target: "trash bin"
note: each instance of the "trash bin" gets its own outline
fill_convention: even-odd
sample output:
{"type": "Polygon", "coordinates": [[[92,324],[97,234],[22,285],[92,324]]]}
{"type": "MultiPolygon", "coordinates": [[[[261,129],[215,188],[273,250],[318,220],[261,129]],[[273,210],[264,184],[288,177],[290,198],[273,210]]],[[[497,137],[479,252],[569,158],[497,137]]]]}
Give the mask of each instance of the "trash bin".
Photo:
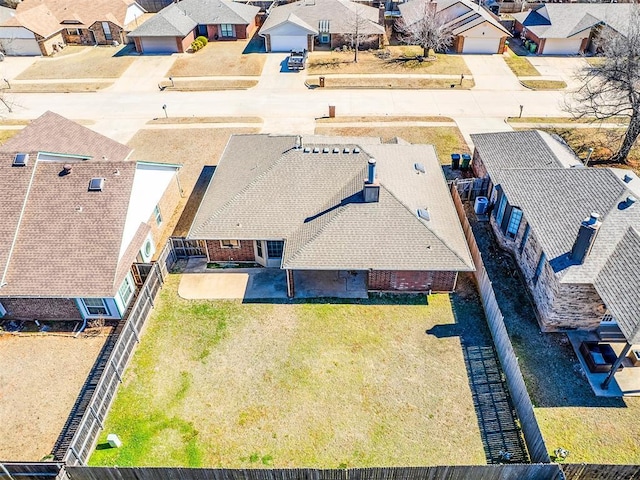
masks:
{"type": "Polygon", "coordinates": [[[319,79],[319,85],[320,87],[324,87],[325,85],[325,78],[324,76],[320,76],[319,79]]]}
{"type": "Polygon", "coordinates": [[[331,105],[329,107],[329,116],[330,118],[334,118],[335,116],[335,106],[331,105]]]}
{"type": "Polygon", "coordinates": [[[451,168],[454,170],[458,170],[460,167],[460,154],[456,153],[452,153],[454,154],[451,154],[451,168]]]}
{"type": "Polygon", "coordinates": [[[479,215],[483,215],[487,212],[488,204],[488,198],[486,197],[480,196],[475,199],[474,206],[474,212],[479,215]]]}
{"type": "Polygon", "coordinates": [[[462,160],[461,169],[463,170],[467,170],[469,167],[471,161],[471,157],[470,154],[465,154],[467,153],[463,154],[462,155],[462,160]]]}

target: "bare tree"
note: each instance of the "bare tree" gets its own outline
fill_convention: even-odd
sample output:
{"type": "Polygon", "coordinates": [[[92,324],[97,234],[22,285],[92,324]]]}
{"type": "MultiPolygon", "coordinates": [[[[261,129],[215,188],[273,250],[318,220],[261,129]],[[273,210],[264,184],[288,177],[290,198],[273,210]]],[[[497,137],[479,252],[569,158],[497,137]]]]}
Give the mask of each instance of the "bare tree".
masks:
{"type": "Polygon", "coordinates": [[[347,21],[348,32],[346,36],[350,43],[354,51],[354,62],[358,64],[358,54],[361,44],[367,40],[370,35],[370,30],[369,25],[371,22],[365,15],[365,9],[366,7],[360,4],[355,4],[351,17],[347,21]]]}
{"type": "Polygon", "coordinates": [[[632,5],[627,32],[623,35],[608,28],[603,30],[597,44],[604,57],[601,63],[587,66],[577,76],[583,82],[578,90],[568,97],[565,108],[577,118],[594,117],[598,119],[605,119],[617,116],[629,117],[629,124],[618,151],[611,156],[610,161],[624,164],[632,147],[640,135],[640,8],[632,5]]]}
{"type": "Polygon", "coordinates": [[[410,45],[417,45],[423,48],[423,56],[428,58],[433,50],[434,53],[444,51],[453,44],[454,35],[451,29],[448,25],[449,19],[437,12],[437,2],[432,2],[424,0],[414,0],[405,4],[409,8],[402,14],[404,15],[395,22],[395,28],[399,40],[403,43],[410,45]]]}

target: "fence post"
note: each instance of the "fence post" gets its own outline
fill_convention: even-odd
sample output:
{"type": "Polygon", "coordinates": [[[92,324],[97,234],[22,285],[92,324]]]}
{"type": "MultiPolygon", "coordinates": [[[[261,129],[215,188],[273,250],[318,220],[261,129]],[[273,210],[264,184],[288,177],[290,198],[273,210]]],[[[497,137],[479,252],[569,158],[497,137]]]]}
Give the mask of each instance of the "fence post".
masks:
{"type": "Polygon", "coordinates": [[[0,463],[0,467],[1,466],[4,473],[10,480],[14,480],[12,476],[4,464],[5,463],[0,463]]]}
{"type": "Polygon", "coordinates": [[[141,342],[138,334],[133,324],[133,322],[129,322],[129,326],[136,340],[136,344],[137,343],[141,342]]]}
{"type": "Polygon", "coordinates": [[[114,358],[111,358],[110,363],[120,383],[122,383],[122,378],[117,368],[113,359],[114,358]]]}
{"type": "Polygon", "coordinates": [[[95,419],[102,430],[104,429],[104,426],[102,422],[95,411],[93,407],[93,405],[89,405],[89,410],[92,414],[94,418],[95,419]]]}

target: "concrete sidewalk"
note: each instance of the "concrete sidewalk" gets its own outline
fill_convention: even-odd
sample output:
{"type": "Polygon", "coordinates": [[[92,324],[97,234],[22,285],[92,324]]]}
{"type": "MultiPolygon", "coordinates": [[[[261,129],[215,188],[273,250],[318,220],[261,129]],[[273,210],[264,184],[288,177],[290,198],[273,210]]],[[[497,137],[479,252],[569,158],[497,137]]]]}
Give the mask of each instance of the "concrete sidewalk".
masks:
{"type": "Polygon", "coordinates": [[[110,92],[133,92],[158,90],[158,84],[163,81],[176,59],[176,55],[159,55],[153,56],[141,55],[135,60],[112,86],[107,89],[110,92]]]}

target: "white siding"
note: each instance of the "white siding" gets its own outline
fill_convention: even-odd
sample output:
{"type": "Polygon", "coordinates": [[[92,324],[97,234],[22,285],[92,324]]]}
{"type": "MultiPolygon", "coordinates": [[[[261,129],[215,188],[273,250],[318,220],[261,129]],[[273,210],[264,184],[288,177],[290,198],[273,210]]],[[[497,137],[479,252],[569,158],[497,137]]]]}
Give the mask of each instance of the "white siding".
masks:
{"type": "Polygon", "coordinates": [[[125,18],[124,22],[124,26],[125,26],[132,22],[139,17],[145,13],[143,9],[138,5],[134,3],[130,5],[127,9],[125,18]]]}
{"type": "Polygon", "coordinates": [[[0,47],[5,54],[11,56],[37,56],[41,55],[41,51],[37,41],[33,32],[23,27],[0,27],[0,47]]]}
{"type": "Polygon", "coordinates": [[[29,30],[23,27],[0,27],[0,38],[8,38],[12,39],[14,38],[31,39],[35,39],[35,34],[29,30]]]}
{"type": "Polygon", "coordinates": [[[465,37],[463,48],[463,53],[472,54],[497,54],[500,42],[500,38],[494,38],[486,37],[488,38],[465,37]]]}
{"type": "Polygon", "coordinates": [[[271,52],[288,52],[292,50],[302,50],[308,48],[307,41],[307,35],[275,35],[271,34],[271,52]]]}
{"type": "Polygon", "coordinates": [[[147,54],[158,53],[174,53],[178,52],[178,49],[176,37],[142,37],[141,40],[143,53],[147,54]]]}

